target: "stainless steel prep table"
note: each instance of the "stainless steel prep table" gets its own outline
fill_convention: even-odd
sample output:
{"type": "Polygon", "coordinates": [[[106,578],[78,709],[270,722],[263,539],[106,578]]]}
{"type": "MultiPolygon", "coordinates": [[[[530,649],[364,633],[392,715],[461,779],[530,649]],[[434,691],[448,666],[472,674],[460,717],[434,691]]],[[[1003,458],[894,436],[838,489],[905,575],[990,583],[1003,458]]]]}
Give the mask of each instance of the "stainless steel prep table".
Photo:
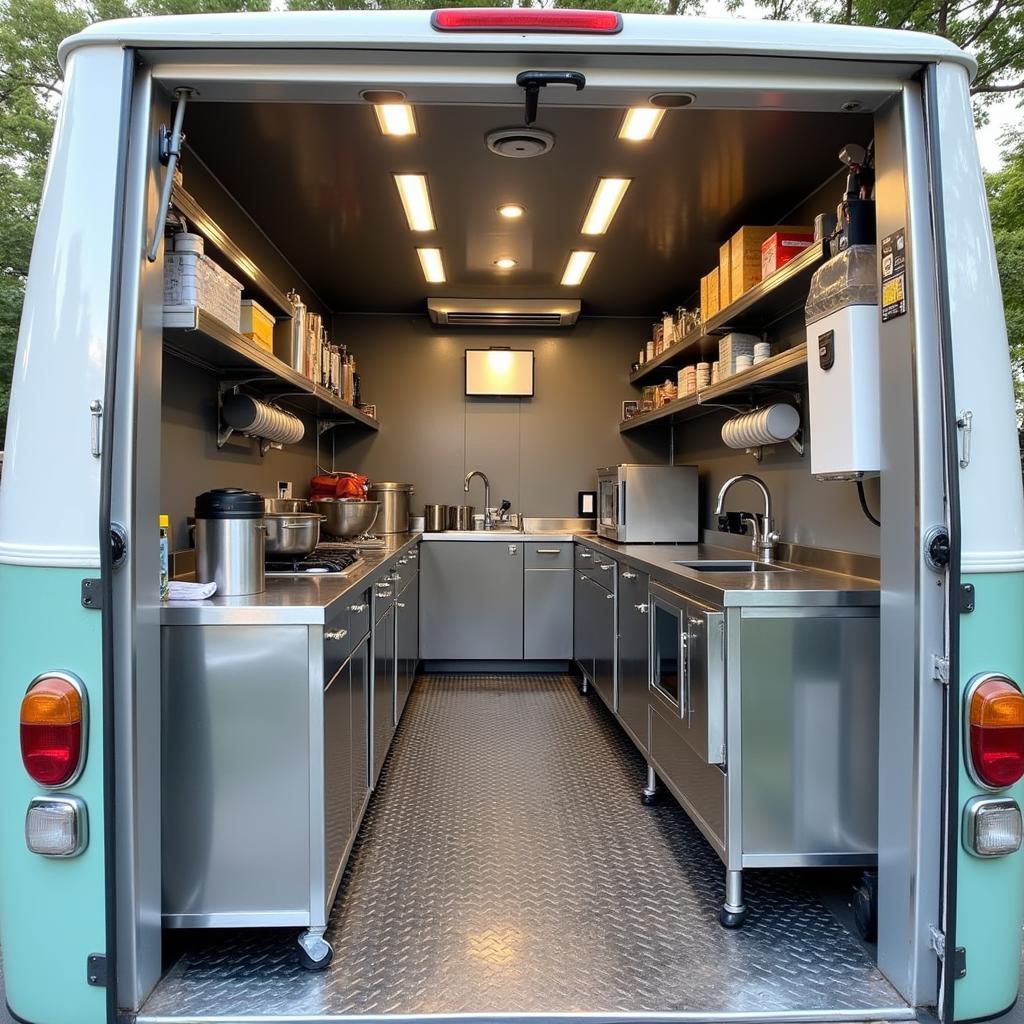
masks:
{"type": "Polygon", "coordinates": [[[617,608],[617,646],[645,628],[628,617],[647,618],[647,664],[638,668],[636,643],[616,672],[616,700],[601,694],[647,759],[650,768],[644,802],[653,799],[658,779],[666,784],[725,863],[727,871],[722,923],[736,927],[744,918],[741,875],[743,868],[870,865],[877,860],[877,756],[879,691],[878,624],[879,585],[874,580],[779,562],[774,572],[702,572],[676,563],[750,557],[730,547],[703,545],[620,545],[591,534],[576,534],[577,558],[610,559],[629,572],[649,577],[646,599],[632,594],[630,607],[617,608]]]}
{"type": "Polygon", "coordinates": [[[340,879],[369,798],[372,781],[370,766],[387,752],[373,749],[374,690],[392,690],[385,712],[392,719],[386,742],[394,733],[396,675],[392,657],[389,680],[373,679],[376,647],[394,643],[394,616],[372,614],[393,600],[396,576],[408,588],[419,585],[414,557],[418,534],[392,536],[383,550],[366,551],[347,574],[268,578],[264,594],[165,604],[162,608],[163,792],[163,911],[165,924],[172,927],[302,926],[299,954],[320,965],[332,955],[322,936],[340,879]],[[392,636],[379,637],[379,620],[391,624],[392,636]]]}

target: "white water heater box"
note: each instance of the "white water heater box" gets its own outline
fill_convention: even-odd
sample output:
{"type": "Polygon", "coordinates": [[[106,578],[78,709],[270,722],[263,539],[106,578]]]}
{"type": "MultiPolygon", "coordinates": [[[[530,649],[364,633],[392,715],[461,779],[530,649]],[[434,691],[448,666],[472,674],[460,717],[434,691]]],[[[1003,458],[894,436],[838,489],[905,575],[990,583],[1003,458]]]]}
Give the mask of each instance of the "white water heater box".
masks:
{"type": "Polygon", "coordinates": [[[854,246],[828,261],[814,274],[806,307],[811,465],[811,473],[818,478],[846,480],[877,474],[880,469],[879,382],[879,319],[874,246],[854,246]]]}

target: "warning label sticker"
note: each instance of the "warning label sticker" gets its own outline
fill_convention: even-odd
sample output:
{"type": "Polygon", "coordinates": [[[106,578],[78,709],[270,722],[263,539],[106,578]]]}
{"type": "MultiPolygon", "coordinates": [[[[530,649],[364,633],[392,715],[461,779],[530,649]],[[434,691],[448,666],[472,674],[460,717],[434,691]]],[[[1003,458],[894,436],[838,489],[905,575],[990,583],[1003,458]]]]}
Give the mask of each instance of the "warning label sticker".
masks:
{"type": "Polygon", "coordinates": [[[881,300],[881,317],[883,323],[907,313],[906,282],[906,245],[905,228],[901,229],[883,238],[880,246],[882,291],[881,300]]]}

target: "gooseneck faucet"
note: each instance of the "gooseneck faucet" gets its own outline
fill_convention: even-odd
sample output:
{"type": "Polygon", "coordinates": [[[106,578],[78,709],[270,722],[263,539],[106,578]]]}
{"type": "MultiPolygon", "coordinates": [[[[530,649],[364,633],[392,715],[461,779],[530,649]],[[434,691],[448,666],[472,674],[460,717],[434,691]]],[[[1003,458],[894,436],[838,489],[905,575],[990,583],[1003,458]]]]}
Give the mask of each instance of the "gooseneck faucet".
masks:
{"type": "Polygon", "coordinates": [[[757,476],[750,474],[739,474],[728,479],[720,490],[715,511],[716,516],[722,515],[725,498],[730,489],[739,482],[746,481],[757,487],[761,492],[764,502],[764,511],[763,522],[760,528],[755,516],[744,516],[744,520],[752,525],[752,550],[763,562],[772,563],[774,559],[774,548],[779,539],[779,535],[774,529],[770,494],[764,482],[757,476]]]}
{"type": "Polygon", "coordinates": [[[467,494],[470,489],[470,482],[474,476],[478,476],[482,479],[484,486],[484,529],[490,529],[492,525],[490,511],[490,485],[487,476],[481,471],[477,470],[473,470],[466,475],[464,483],[464,490],[467,494]]]}

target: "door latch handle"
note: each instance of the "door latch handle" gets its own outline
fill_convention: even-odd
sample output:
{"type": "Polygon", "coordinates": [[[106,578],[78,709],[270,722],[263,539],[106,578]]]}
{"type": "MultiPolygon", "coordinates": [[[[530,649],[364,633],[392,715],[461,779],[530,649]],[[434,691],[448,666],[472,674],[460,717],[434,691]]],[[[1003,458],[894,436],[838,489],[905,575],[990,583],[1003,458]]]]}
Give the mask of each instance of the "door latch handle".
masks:
{"type": "Polygon", "coordinates": [[[508,544],[508,555],[512,556],[516,555],[518,550],[518,545],[514,544],[508,544]]]}
{"type": "Polygon", "coordinates": [[[635,609],[642,614],[646,614],[649,609],[649,603],[639,603],[634,605],[635,609]]]}
{"type": "Polygon", "coordinates": [[[965,410],[959,413],[956,423],[957,427],[961,430],[963,435],[962,452],[959,461],[959,465],[961,469],[967,469],[971,460],[971,443],[973,412],[970,410],[965,410]]]}
{"type": "Polygon", "coordinates": [[[348,634],[348,630],[343,628],[332,631],[325,631],[324,636],[324,640],[335,641],[339,641],[345,638],[348,634]]]}
{"type": "Polygon", "coordinates": [[[621,573],[623,579],[627,579],[631,580],[637,578],[637,574],[626,570],[621,573]]]}

